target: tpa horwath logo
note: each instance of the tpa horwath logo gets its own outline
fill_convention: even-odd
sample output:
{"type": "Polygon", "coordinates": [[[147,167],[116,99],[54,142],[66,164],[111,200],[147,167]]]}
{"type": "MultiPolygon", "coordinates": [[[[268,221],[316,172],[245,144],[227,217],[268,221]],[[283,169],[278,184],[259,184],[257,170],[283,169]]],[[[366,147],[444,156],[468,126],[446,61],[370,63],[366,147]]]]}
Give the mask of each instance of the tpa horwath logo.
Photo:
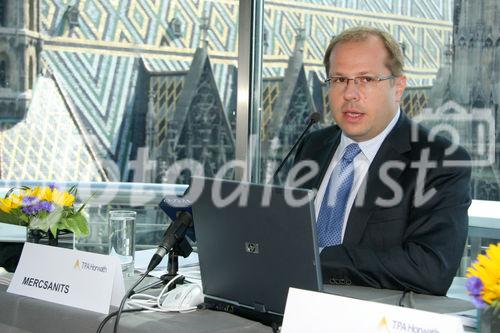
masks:
{"type": "Polygon", "coordinates": [[[103,265],[99,266],[79,259],[76,259],[75,263],[73,264],[73,268],[76,269],[88,271],[98,272],[103,273],[107,273],[108,269],[107,266],[103,265]]]}

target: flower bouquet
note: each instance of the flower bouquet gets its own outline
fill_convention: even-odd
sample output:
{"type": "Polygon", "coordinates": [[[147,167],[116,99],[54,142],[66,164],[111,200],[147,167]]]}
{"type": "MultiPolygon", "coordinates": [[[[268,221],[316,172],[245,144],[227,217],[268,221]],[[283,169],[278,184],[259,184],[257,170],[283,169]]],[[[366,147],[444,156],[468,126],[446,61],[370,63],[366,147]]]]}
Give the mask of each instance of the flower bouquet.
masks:
{"type": "Polygon", "coordinates": [[[30,231],[36,231],[39,237],[57,238],[59,232],[72,232],[76,237],[87,236],[89,233],[89,229],[87,219],[82,213],[85,203],[78,209],[75,208],[74,203],[77,190],[76,185],[72,186],[66,191],[60,190],[54,185],[43,187],[37,187],[32,188],[24,186],[18,188],[14,188],[8,191],[4,198],[0,198],[0,221],[6,223],[24,226],[30,231]]]}
{"type": "Polygon", "coordinates": [[[473,303],[477,309],[481,309],[481,331],[500,332],[500,243],[496,244],[491,244],[486,250],[486,254],[480,254],[477,259],[467,271],[467,275],[466,287],[473,303]]]}

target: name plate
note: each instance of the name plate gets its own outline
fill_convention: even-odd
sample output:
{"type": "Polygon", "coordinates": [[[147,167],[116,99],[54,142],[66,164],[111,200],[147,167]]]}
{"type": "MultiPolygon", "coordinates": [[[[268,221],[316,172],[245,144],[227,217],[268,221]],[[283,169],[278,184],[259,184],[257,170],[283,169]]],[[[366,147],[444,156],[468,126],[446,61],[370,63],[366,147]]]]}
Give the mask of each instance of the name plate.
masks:
{"type": "Polygon", "coordinates": [[[463,329],[460,318],[418,310],[360,300],[328,294],[303,290],[290,287],[287,300],[282,328],[283,333],[304,332],[383,332],[390,333],[397,332],[414,333],[462,333],[463,329]]]}
{"type": "Polygon", "coordinates": [[[101,313],[108,314],[110,305],[118,306],[125,293],[124,282],[119,261],[116,257],[31,243],[25,243],[18,265],[7,291],[12,293],[101,313]]]}

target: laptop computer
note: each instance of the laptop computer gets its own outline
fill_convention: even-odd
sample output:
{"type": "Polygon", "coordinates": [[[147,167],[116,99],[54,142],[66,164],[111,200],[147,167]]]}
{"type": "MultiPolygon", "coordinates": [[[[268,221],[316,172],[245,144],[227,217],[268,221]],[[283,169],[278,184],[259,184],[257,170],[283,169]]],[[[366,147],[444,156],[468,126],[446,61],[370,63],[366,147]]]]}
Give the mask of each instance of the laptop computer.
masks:
{"type": "Polygon", "coordinates": [[[288,288],[293,287],[316,291],[322,291],[322,283],[318,250],[316,243],[315,223],[313,205],[313,192],[309,190],[286,188],[198,177],[194,177],[196,182],[204,184],[198,199],[193,202],[193,212],[203,289],[205,296],[205,302],[209,307],[230,312],[268,324],[281,322],[285,307],[288,288]],[[234,193],[243,193],[234,200],[229,200],[234,193]],[[300,205],[293,200],[302,200],[300,205]]]}

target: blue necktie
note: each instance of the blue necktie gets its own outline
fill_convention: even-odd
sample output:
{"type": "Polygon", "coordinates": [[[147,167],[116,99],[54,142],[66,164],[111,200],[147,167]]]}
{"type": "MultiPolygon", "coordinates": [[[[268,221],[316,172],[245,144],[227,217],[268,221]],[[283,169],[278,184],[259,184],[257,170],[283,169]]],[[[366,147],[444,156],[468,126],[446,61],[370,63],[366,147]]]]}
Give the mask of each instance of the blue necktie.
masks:
{"type": "Polygon", "coordinates": [[[323,247],[341,244],[343,224],[347,201],[352,187],[354,176],[354,169],[353,160],[361,151],[357,143],[351,143],[346,148],[343,157],[332,173],[325,191],[320,208],[316,226],[318,238],[318,246],[323,247]]]}

